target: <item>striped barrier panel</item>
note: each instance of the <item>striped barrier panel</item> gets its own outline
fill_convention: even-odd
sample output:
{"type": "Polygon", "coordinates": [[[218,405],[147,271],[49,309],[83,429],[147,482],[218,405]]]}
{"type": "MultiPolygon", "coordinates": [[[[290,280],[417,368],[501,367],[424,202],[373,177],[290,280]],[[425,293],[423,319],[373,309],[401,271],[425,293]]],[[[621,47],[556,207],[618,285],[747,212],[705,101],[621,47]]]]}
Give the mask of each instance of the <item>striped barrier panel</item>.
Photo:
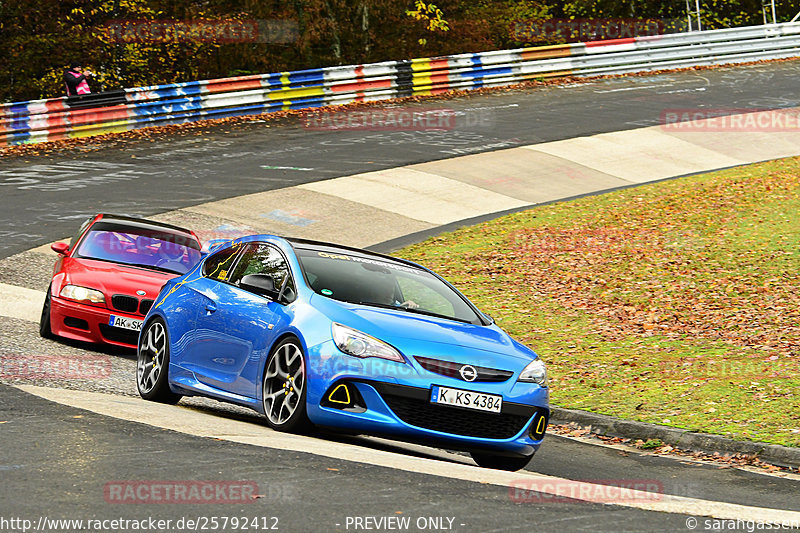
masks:
{"type": "Polygon", "coordinates": [[[151,126],[182,123],[197,120],[257,114],[288,109],[302,109],[411,96],[435,95],[455,90],[469,90],[513,84],[529,80],[568,76],[592,76],[743,62],[800,56],[800,23],[783,24],[485,52],[450,56],[332,67],[134,88],[83,97],[57,98],[0,105],[0,146],[97,135],[151,126]]]}

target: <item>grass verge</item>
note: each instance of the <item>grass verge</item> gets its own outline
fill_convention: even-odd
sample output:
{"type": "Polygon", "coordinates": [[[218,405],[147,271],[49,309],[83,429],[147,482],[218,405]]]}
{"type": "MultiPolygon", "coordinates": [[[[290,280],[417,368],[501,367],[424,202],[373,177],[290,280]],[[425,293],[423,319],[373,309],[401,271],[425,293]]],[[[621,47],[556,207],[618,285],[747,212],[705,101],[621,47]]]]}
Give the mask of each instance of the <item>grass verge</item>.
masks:
{"type": "Polygon", "coordinates": [[[442,235],[402,250],[395,255],[422,263],[445,276],[516,338],[534,348],[549,365],[552,401],[557,405],[732,437],[800,447],[800,228],[800,158],[790,158],[663,182],[536,208],[442,235]]]}

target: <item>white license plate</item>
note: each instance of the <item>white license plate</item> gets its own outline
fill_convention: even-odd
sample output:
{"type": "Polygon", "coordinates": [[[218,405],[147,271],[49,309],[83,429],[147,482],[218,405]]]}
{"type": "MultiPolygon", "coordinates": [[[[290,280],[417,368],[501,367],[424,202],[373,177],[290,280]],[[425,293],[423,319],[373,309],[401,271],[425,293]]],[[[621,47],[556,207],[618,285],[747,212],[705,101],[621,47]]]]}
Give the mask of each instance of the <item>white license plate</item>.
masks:
{"type": "Polygon", "coordinates": [[[110,315],[109,321],[109,325],[111,326],[134,331],[140,331],[142,326],[143,322],[142,320],[134,319],[120,316],[110,315]]]}
{"type": "Polygon", "coordinates": [[[489,412],[500,413],[502,406],[502,396],[437,386],[433,385],[431,391],[431,403],[450,405],[489,412]]]}

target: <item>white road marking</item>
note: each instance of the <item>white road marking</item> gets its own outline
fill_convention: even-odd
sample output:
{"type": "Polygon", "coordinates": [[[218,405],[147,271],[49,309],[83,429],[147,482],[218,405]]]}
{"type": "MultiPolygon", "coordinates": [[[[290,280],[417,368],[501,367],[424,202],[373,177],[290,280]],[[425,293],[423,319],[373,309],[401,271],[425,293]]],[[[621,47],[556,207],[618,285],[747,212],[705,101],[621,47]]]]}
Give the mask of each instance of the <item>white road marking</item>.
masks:
{"type": "Polygon", "coordinates": [[[42,307],[45,297],[45,291],[39,291],[22,287],[0,283],[0,316],[25,320],[34,322],[38,322],[40,318],[42,307]]]}
{"type": "MultiPolygon", "coordinates": [[[[537,492],[559,496],[564,494],[564,486],[576,487],[577,491],[569,495],[575,499],[592,502],[592,494],[603,493],[603,486],[525,471],[519,472],[508,472],[479,468],[472,465],[411,456],[340,442],[275,432],[262,425],[204,413],[195,409],[148,402],[141,399],[99,393],[23,385],[19,389],[53,402],[111,417],[201,437],[213,438],[274,449],[288,450],[435,476],[507,487],[517,486],[521,483],[534,483],[537,492]]],[[[774,523],[800,521],[800,512],[749,506],[701,499],[631,490],[625,500],[612,504],[624,507],[722,519],[760,521],[774,523]]]]}
{"type": "Polygon", "coordinates": [[[697,88],[683,89],[667,91],[660,92],[657,94],[673,94],[680,93],[695,92],[699,92],[706,91],[706,87],[701,87],[697,88]]]}
{"type": "Polygon", "coordinates": [[[477,216],[530,205],[523,201],[456,180],[413,169],[400,168],[378,171],[300,185],[301,189],[313,191],[361,203],[428,223],[441,225],[477,216]]]}
{"type": "Polygon", "coordinates": [[[463,110],[457,110],[453,113],[456,115],[462,115],[468,111],[472,111],[491,110],[498,109],[515,108],[519,107],[519,104],[513,103],[512,104],[498,105],[483,106],[471,107],[464,108],[463,110]]]}
{"type": "Polygon", "coordinates": [[[261,168],[272,170],[285,170],[308,171],[313,171],[317,169],[304,167],[285,166],[281,166],[261,165],[261,168]]]}
{"type": "Polygon", "coordinates": [[[705,147],[698,143],[672,135],[659,126],[644,128],[539,144],[524,148],[549,154],[634,183],[643,183],[666,178],[749,163],[746,153],[739,157],[733,157],[705,147]],[[636,132],[631,136],[630,131],[636,132]]]}
{"type": "Polygon", "coordinates": [[[594,93],[607,93],[624,92],[638,90],[643,90],[662,87],[672,87],[676,84],[671,83],[667,84],[663,84],[642,86],[630,87],[602,90],[595,90],[594,93]]]}

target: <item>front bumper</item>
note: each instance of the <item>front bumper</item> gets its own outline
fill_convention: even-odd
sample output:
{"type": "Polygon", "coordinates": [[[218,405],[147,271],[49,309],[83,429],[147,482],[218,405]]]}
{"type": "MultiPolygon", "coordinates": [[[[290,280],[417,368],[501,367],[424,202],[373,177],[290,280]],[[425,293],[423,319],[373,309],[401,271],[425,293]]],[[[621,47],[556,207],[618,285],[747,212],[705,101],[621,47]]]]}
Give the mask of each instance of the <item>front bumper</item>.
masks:
{"type": "Polygon", "coordinates": [[[467,382],[428,372],[415,362],[403,363],[354,358],[331,351],[329,345],[310,349],[309,360],[317,362],[309,364],[307,406],[308,417],[316,424],[360,433],[381,434],[402,439],[425,442],[455,449],[491,451],[498,454],[531,456],[537,450],[542,441],[549,416],[548,390],[533,384],[515,382],[513,378],[501,383],[467,382]],[[430,403],[432,385],[503,395],[503,406],[500,414],[430,403]],[[327,396],[342,383],[355,389],[362,405],[350,407],[330,401],[327,396]]]}
{"type": "Polygon", "coordinates": [[[141,321],[143,317],[99,307],[86,305],[57,297],[51,295],[51,328],[54,335],[70,339],[93,343],[103,343],[131,348],[137,347],[139,333],[135,331],[109,326],[110,315],[120,316],[141,321]]]}

